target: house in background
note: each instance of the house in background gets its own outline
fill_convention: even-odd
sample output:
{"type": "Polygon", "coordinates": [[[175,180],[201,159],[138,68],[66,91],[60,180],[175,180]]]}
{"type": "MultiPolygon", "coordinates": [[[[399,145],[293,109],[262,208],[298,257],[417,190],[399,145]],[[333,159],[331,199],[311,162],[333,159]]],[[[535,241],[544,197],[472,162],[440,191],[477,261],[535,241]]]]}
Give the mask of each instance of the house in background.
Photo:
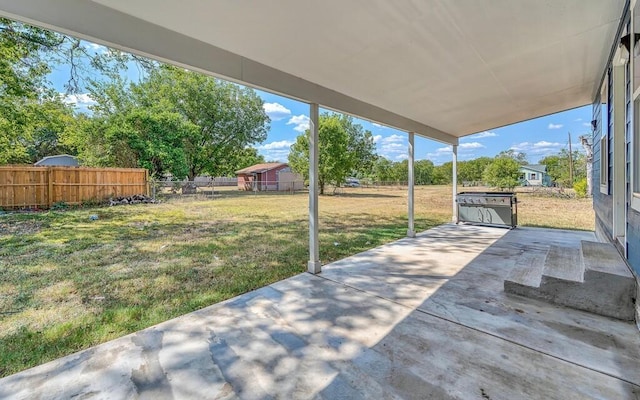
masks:
{"type": "Polygon", "coordinates": [[[290,167],[285,163],[261,163],[236,171],[238,188],[239,190],[248,191],[290,191],[299,190],[304,187],[304,183],[303,178],[300,174],[292,172],[290,167]]]}
{"type": "Polygon", "coordinates": [[[37,166],[79,166],[79,163],[77,157],[65,154],[61,154],[63,155],[58,155],[48,156],[38,161],[33,165],[37,166]]]}
{"type": "Polygon", "coordinates": [[[543,186],[547,187],[552,185],[552,181],[551,177],[547,174],[545,165],[535,164],[537,165],[524,165],[520,167],[520,181],[523,186],[543,186]]]}

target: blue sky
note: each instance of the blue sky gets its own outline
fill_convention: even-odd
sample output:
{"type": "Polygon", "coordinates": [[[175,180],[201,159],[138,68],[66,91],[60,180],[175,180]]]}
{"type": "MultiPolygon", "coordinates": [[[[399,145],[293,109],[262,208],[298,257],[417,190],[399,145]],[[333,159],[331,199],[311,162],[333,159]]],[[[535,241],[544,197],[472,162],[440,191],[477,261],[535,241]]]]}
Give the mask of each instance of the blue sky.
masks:
{"type": "MultiPolygon", "coordinates": [[[[590,133],[591,105],[580,108],[482,132],[461,138],[458,153],[458,160],[467,160],[483,156],[493,157],[501,151],[510,149],[525,153],[529,162],[534,163],[545,156],[557,153],[564,148],[568,148],[568,133],[571,133],[573,150],[582,150],[579,137],[590,133]]],[[[264,101],[264,109],[271,119],[271,125],[267,140],[263,143],[255,145],[267,161],[287,161],[290,146],[295,142],[297,136],[303,133],[308,127],[309,106],[301,102],[265,92],[257,91],[264,101]]],[[[376,143],[378,154],[394,161],[400,161],[407,158],[407,133],[364,120],[355,119],[366,129],[372,132],[376,143]]],[[[430,159],[437,165],[452,159],[451,147],[441,143],[416,136],[415,145],[416,159],[430,159]]],[[[68,68],[61,67],[49,75],[49,79],[60,93],[64,92],[64,84],[68,78],[68,68]]],[[[93,100],[86,94],[66,95],[67,101],[76,105],[79,111],[87,111],[93,100]]],[[[139,70],[133,66],[127,74],[129,79],[134,81],[139,78],[139,70]]],[[[99,52],[106,51],[105,47],[85,42],[85,46],[92,51],[99,52]]]]}
{"type": "MultiPolygon", "coordinates": [[[[467,160],[483,156],[493,157],[501,151],[510,149],[526,153],[529,163],[535,163],[545,156],[557,153],[564,148],[568,148],[568,133],[571,133],[573,149],[582,150],[578,137],[590,133],[591,105],[504,127],[478,133],[459,139],[458,160],[467,160]]],[[[289,147],[295,140],[296,136],[308,128],[309,105],[265,92],[258,92],[265,102],[265,109],[272,121],[268,140],[257,147],[267,160],[286,161],[289,147]]],[[[355,119],[374,135],[378,154],[394,161],[399,161],[407,158],[407,133],[364,120],[355,119]]],[[[416,159],[430,159],[437,165],[452,159],[451,147],[442,143],[416,136],[415,145],[416,159]]]]}

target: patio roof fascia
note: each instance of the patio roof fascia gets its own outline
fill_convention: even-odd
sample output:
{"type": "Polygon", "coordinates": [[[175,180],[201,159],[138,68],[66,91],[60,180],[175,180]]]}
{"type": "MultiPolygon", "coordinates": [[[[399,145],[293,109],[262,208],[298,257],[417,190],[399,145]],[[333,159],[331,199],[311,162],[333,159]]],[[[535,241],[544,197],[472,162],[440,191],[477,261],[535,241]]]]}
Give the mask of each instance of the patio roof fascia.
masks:
{"type": "Polygon", "coordinates": [[[621,42],[619,42],[626,24],[630,17],[631,0],[625,0],[625,2],[619,21],[615,36],[610,48],[609,55],[606,59],[602,60],[603,64],[599,81],[599,84],[594,89],[592,96],[592,102],[594,102],[598,97],[604,84],[609,66],[615,56],[621,42]]]}
{"type": "Polygon", "coordinates": [[[70,0],[41,1],[36,0],[0,0],[0,15],[12,19],[66,34],[123,51],[146,57],[284,96],[310,104],[318,104],[325,108],[369,120],[447,144],[458,145],[458,138],[450,134],[408,118],[273,68],[220,48],[96,3],[90,1],[70,0]]]}

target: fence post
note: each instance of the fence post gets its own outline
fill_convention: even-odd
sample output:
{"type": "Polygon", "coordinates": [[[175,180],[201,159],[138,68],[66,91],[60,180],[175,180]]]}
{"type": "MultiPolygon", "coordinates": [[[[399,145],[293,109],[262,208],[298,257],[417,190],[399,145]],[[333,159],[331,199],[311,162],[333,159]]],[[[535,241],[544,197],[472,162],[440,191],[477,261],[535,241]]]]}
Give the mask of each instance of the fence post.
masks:
{"type": "Polygon", "coordinates": [[[149,177],[149,173],[148,169],[145,169],[145,176],[146,188],[146,192],[145,194],[148,198],[150,195],[150,186],[149,177]]]}
{"type": "Polygon", "coordinates": [[[48,188],[48,192],[47,196],[49,209],[51,209],[51,208],[53,204],[53,180],[52,167],[47,167],[47,172],[48,188]]]}

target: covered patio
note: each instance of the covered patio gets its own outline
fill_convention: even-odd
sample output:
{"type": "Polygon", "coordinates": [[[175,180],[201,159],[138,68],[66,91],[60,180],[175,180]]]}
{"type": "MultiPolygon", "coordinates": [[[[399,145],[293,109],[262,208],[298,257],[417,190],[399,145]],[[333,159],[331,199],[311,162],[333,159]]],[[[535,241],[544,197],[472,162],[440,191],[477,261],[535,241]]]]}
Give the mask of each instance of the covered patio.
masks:
{"type": "Polygon", "coordinates": [[[630,4],[625,0],[510,1],[348,1],[305,2],[282,0],[276,7],[266,2],[194,2],[102,0],[0,0],[0,15],[70,34],[84,39],[308,102],[310,118],[309,272],[87,350],[0,380],[0,398],[189,398],[244,399],[287,398],[580,399],[640,399],[640,339],[635,324],[506,294],[502,283],[511,269],[542,255],[552,246],[578,247],[581,240],[596,240],[592,233],[520,228],[512,230],[473,226],[444,225],[416,235],[413,223],[414,134],[452,145],[454,189],[456,193],[456,154],[460,137],[592,103],[602,81],[603,72],[616,49],[621,17],[630,4]],[[321,267],[318,245],[318,126],[320,106],[374,121],[409,133],[408,238],[321,267]]]}
{"type": "MultiPolygon", "coordinates": [[[[318,234],[318,134],[320,107],[365,119],[408,132],[408,237],[414,237],[414,135],[451,145],[453,161],[453,194],[457,192],[457,154],[460,137],[590,104],[599,91],[605,67],[617,47],[616,39],[623,14],[630,6],[626,0],[567,0],[554,2],[497,0],[491,2],[434,0],[424,2],[375,0],[305,2],[281,0],[276,3],[215,2],[193,1],[186,6],[182,1],[126,0],[0,0],[0,15],[111,47],[309,103],[309,252],[308,271],[315,274],[321,271],[318,234]]],[[[453,221],[457,212],[454,195],[453,221]]]]}
{"type": "Polygon", "coordinates": [[[562,399],[640,399],[640,340],[634,324],[505,294],[501,286],[508,271],[551,246],[579,247],[581,240],[594,240],[593,233],[529,228],[504,229],[450,224],[326,265],[320,275],[303,274],[87,350],[0,380],[0,398],[139,398],[143,399],[204,398],[229,399],[302,398],[513,399],[517,398],[562,399]]]}

